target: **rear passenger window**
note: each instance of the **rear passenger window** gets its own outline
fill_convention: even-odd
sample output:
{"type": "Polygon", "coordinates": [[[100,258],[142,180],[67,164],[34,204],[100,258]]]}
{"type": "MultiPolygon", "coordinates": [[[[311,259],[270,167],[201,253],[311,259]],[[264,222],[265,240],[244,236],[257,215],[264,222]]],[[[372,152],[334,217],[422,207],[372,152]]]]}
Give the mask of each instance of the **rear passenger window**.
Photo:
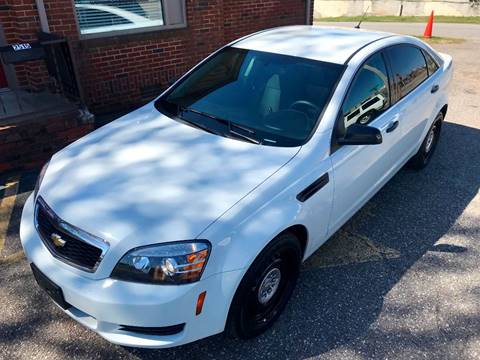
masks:
{"type": "Polygon", "coordinates": [[[390,60],[395,83],[396,83],[400,92],[400,97],[403,97],[412,91],[428,77],[427,65],[424,57],[420,49],[416,47],[408,45],[399,45],[388,49],[388,51],[390,60]]]}
{"type": "Polygon", "coordinates": [[[381,54],[379,53],[374,55],[364,64],[355,77],[342,107],[343,117],[345,129],[355,123],[365,125],[371,122],[390,106],[389,85],[385,63],[381,54]]]}
{"type": "Polygon", "coordinates": [[[439,67],[432,57],[427,51],[423,51],[423,53],[425,57],[427,63],[428,71],[429,76],[433,74],[439,67]]]}

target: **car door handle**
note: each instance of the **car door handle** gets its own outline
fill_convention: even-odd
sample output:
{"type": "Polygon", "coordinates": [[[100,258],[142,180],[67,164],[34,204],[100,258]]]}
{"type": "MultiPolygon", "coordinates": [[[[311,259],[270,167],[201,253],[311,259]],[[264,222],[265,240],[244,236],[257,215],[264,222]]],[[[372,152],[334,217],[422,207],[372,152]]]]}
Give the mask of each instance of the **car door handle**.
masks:
{"type": "Polygon", "coordinates": [[[399,122],[400,121],[396,120],[392,122],[386,130],[387,133],[391,133],[392,132],[398,127],[399,123],[399,122]]]}
{"type": "Polygon", "coordinates": [[[439,85],[435,84],[437,85],[433,85],[432,89],[431,87],[431,92],[432,94],[438,91],[439,89],[439,85]]]}

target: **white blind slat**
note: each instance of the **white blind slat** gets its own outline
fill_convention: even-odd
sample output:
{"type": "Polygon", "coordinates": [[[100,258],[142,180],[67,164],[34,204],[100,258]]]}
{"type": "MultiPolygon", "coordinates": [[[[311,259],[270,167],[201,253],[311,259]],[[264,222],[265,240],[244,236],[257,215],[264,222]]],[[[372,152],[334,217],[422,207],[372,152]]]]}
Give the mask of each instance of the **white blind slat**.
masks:
{"type": "Polygon", "coordinates": [[[81,33],[89,33],[109,31],[118,30],[138,28],[152,26],[159,26],[164,25],[163,17],[162,4],[160,0],[122,0],[118,1],[108,0],[75,0],[75,5],[81,33]]]}

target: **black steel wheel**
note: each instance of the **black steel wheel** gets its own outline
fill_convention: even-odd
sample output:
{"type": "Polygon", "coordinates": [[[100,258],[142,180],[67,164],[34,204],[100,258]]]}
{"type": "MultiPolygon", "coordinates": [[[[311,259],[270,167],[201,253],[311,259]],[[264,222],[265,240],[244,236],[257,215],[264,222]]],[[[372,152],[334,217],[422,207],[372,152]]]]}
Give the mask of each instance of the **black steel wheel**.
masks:
{"type": "Polygon", "coordinates": [[[231,337],[248,338],[254,337],[264,332],[272,325],[282,312],[291,296],[297,282],[302,256],[302,251],[299,241],[295,235],[290,233],[283,233],[276,238],[260,253],[243,278],[236,292],[230,309],[227,326],[227,331],[231,337]]]}
{"type": "Polygon", "coordinates": [[[426,167],[430,161],[438,143],[440,136],[443,119],[443,114],[440,112],[435,119],[428,132],[418,152],[411,158],[409,162],[409,166],[417,170],[420,170],[426,167]]]}

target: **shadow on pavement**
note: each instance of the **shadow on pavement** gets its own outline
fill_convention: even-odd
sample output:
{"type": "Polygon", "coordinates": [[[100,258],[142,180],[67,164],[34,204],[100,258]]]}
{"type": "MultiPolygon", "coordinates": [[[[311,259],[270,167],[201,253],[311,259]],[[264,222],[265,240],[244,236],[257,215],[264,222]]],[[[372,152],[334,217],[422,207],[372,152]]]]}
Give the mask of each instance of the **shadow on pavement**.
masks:
{"type": "MultiPolygon", "coordinates": [[[[422,173],[403,169],[368,203],[368,212],[362,209],[344,228],[361,234],[377,244],[397,250],[400,254],[399,258],[326,268],[313,267],[307,260],[295,293],[286,310],[272,329],[258,338],[249,341],[231,340],[220,334],[179,348],[160,350],[147,350],[115,347],[97,337],[92,341],[92,336],[70,338],[71,346],[65,341],[69,334],[51,335],[64,315],[46,300],[46,296],[36,291],[26,297],[23,287],[33,287],[33,280],[25,269],[18,271],[22,275],[17,279],[18,263],[2,270],[0,289],[10,289],[5,296],[29,309],[28,315],[14,320],[8,314],[0,324],[0,344],[9,346],[30,341],[43,344],[53,353],[62,356],[89,354],[88,350],[94,345],[97,356],[106,358],[131,357],[145,359],[245,358],[285,358],[300,359],[321,354],[367,338],[384,345],[366,348],[367,357],[385,358],[387,350],[381,346],[408,347],[421,343],[423,348],[435,348],[437,340],[428,329],[412,343],[388,343],[389,336],[400,330],[392,327],[391,331],[373,326],[383,311],[385,297],[415,263],[428,252],[441,252],[463,257],[469,253],[470,248],[453,244],[434,244],[452,228],[461,214],[478,192],[480,183],[480,162],[478,158],[480,130],[446,122],[440,142],[431,164],[422,173]]],[[[468,268],[453,267],[449,262],[438,260],[421,269],[425,272],[468,272],[468,268]]],[[[406,297],[398,300],[394,312],[399,318],[411,312],[417,304],[406,297]]],[[[329,241],[342,243],[341,235],[337,234],[329,241]]],[[[475,314],[475,318],[458,320],[467,323],[480,321],[475,314]]],[[[458,341],[459,334],[451,334],[447,341],[458,341]]],[[[324,256],[322,247],[314,256],[324,256]]],[[[467,233],[469,229],[459,229],[467,233]]]]}

